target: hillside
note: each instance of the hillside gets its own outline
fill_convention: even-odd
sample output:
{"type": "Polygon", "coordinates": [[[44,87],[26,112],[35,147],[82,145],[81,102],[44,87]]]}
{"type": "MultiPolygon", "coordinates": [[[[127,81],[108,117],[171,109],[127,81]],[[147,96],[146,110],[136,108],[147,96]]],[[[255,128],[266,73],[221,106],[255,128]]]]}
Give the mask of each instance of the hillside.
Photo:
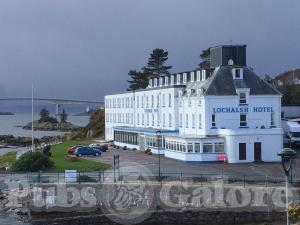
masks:
{"type": "Polygon", "coordinates": [[[274,78],[274,80],[277,84],[278,86],[285,85],[300,84],[300,69],[294,69],[296,70],[292,70],[284,72],[278,75],[274,78]]]}

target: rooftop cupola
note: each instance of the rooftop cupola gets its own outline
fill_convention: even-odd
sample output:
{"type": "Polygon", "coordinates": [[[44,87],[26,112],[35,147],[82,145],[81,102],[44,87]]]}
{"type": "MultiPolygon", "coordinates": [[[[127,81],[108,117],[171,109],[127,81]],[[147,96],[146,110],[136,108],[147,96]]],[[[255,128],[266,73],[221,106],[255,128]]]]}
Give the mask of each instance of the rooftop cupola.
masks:
{"type": "Polygon", "coordinates": [[[210,47],[210,52],[211,68],[215,68],[221,66],[234,66],[241,67],[246,66],[246,45],[223,45],[222,46],[210,47]]]}

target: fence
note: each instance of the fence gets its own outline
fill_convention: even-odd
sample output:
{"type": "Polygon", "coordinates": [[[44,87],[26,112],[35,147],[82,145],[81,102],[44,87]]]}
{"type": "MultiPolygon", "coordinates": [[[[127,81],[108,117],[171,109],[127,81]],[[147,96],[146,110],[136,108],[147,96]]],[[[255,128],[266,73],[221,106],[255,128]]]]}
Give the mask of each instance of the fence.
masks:
{"type": "Polygon", "coordinates": [[[63,142],[59,141],[55,141],[47,143],[42,143],[39,145],[32,146],[28,146],[23,148],[19,148],[17,151],[16,157],[17,161],[21,156],[29,151],[31,151],[33,149],[42,149],[44,145],[51,145],[51,146],[60,144],[63,142]]]}
{"type": "MultiPolygon", "coordinates": [[[[116,175],[113,171],[103,171],[91,172],[75,172],[74,180],[70,180],[69,174],[63,172],[53,173],[42,172],[14,173],[6,172],[0,173],[0,180],[10,180],[10,182],[26,182],[29,184],[34,184],[43,183],[47,184],[68,183],[97,183],[101,184],[106,183],[117,183],[119,184],[148,182],[161,184],[169,182],[191,182],[197,185],[208,185],[221,180],[226,187],[226,185],[251,186],[260,186],[264,187],[273,186],[285,186],[285,177],[273,177],[260,175],[242,176],[223,174],[214,174],[206,173],[196,174],[174,173],[161,173],[160,177],[152,174],[140,174],[137,172],[121,172],[116,175]]],[[[300,186],[300,179],[298,178],[292,181],[293,186],[300,186]]]]}

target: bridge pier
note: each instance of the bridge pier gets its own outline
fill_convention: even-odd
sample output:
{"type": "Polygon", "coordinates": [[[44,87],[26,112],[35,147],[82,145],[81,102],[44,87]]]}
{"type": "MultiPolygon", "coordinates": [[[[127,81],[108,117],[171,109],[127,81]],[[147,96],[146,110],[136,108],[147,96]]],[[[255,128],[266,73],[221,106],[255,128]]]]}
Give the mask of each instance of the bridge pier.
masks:
{"type": "Polygon", "coordinates": [[[60,104],[56,104],[56,115],[60,115],[60,111],[59,113],[60,109],[59,111],[60,107],[60,104]]]}

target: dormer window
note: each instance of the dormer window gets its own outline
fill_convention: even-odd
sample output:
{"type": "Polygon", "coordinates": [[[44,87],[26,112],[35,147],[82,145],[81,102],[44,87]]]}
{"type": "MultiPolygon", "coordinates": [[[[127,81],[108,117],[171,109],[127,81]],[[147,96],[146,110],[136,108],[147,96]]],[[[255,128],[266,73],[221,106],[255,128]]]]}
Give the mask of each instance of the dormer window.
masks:
{"type": "Polygon", "coordinates": [[[152,79],[149,79],[149,87],[152,87],[152,79]]]}
{"type": "Polygon", "coordinates": [[[241,68],[235,68],[231,70],[233,71],[232,72],[234,79],[243,79],[243,69],[241,68]]]}
{"type": "Polygon", "coordinates": [[[183,73],[183,83],[186,83],[187,81],[187,73],[183,73]]]}
{"type": "Polygon", "coordinates": [[[160,77],[159,80],[159,86],[162,86],[163,84],[163,77],[160,77]]]}
{"type": "Polygon", "coordinates": [[[174,75],[172,75],[171,78],[170,85],[174,85],[174,75]]]}
{"type": "Polygon", "coordinates": [[[168,86],[169,84],[169,80],[167,75],[165,78],[165,86],[168,86]]]}
{"type": "Polygon", "coordinates": [[[177,84],[180,84],[181,75],[179,74],[177,74],[177,84]]]}
{"type": "Polygon", "coordinates": [[[190,74],[190,78],[191,82],[194,82],[194,72],[191,72],[190,74]]]}
{"type": "Polygon", "coordinates": [[[197,81],[200,81],[201,79],[201,71],[197,71],[197,81]]]}
{"type": "Polygon", "coordinates": [[[203,81],[206,80],[206,70],[202,70],[202,76],[201,80],[203,81]]]}
{"type": "Polygon", "coordinates": [[[157,87],[157,78],[154,78],[154,87],[157,87]]]}

